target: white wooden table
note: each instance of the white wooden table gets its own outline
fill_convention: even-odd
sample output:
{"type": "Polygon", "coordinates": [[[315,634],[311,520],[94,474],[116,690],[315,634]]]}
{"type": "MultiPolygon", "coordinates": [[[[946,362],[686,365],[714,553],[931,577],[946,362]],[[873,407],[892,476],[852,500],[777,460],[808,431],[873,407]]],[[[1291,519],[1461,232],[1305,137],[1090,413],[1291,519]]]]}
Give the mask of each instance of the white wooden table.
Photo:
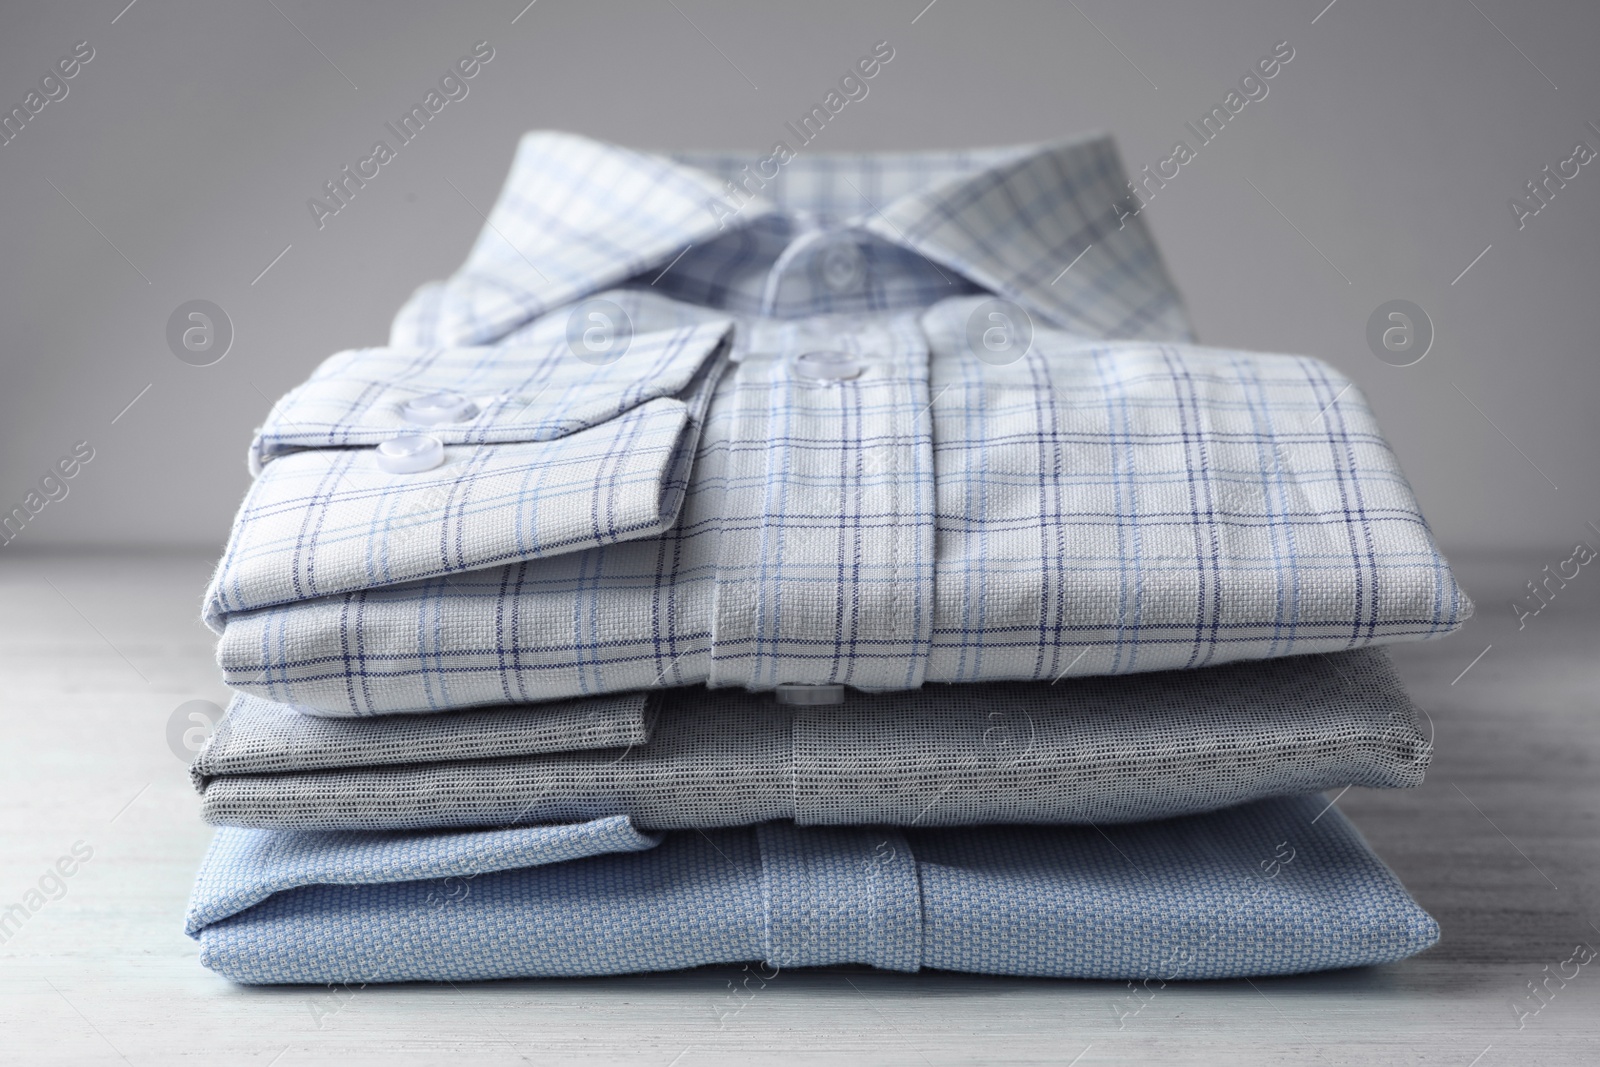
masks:
{"type": "Polygon", "coordinates": [[[729,996],[738,967],[618,979],[369,988],[335,996],[320,988],[243,989],[205,971],[180,926],[190,883],[209,836],[182,764],[166,742],[168,719],[177,704],[200,697],[224,704],[208,634],[195,618],[210,559],[182,556],[12,555],[0,560],[0,910],[45,881],[44,903],[0,948],[0,1062],[15,1063],[396,1064],[467,1059],[475,1063],[641,1063],[680,1067],[777,1059],[787,1063],[1391,1063],[1475,1065],[1600,1062],[1600,958],[1554,989],[1536,1014],[1525,983],[1558,971],[1580,942],[1600,947],[1600,707],[1600,572],[1585,571],[1520,632],[1508,602],[1546,565],[1568,556],[1461,558],[1458,571],[1479,604],[1479,616],[1450,640],[1396,650],[1401,672],[1436,726],[1437,759],[1424,787],[1408,791],[1352,790],[1339,802],[1444,929],[1440,946],[1401,965],[1296,978],[1170,985],[1118,1028],[1119,983],[890,975],[863,970],[784,973],[750,999],[729,996]],[[76,846],[93,854],[67,877],[47,875],[76,846]]]}

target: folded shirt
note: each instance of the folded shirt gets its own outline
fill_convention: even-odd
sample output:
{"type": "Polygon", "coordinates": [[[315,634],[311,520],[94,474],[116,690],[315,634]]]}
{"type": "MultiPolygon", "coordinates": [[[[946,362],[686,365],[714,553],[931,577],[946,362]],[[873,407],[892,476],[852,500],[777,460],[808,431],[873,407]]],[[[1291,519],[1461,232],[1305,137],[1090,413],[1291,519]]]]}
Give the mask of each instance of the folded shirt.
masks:
{"type": "Polygon", "coordinates": [[[422,834],[221,829],[202,866],[186,920],[204,965],[243,984],[441,981],[630,973],[759,960],[776,969],[858,963],[903,972],[925,968],[993,974],[1112,979],[1200,979],[1282,974],[1391,962],[1430,947],[1439,929],[1347,822],[1321,795],[1263,801],[1211,814],[1106,828],[987,827],[971,829],[803,828],[780,822],[750,828],[647,834],[619,816],[578,825],[422,834]]]}
{"type": "Polygon", "coordinates": [[[206,820],[218,824],[267,828],[388,830],[568,822],[625,814],[641,829],[684,829],[747,825],[782,819],[799,823],[946,826],[994,823],[1116,823],[1206,811],[1264,797],[1301,794],[1347,785],[1403,788],[1420,784],[1431,754],[1414,709],[1383,652],[1368,650],[1137,676],[975,686],[930,686],[914,693],[854,694],[841,706],[783,706],[764,694],[686,688],[643,695],[539,706],[353,720],[318,719],[241,695],[192,766],[206,820]]]}
{"type": "Polygon", "coordinates": [[[653,695],[637,692],[527,705],[482,708],[435,714],[339,719],[303,715],[293,708],[237,693],[189,769],[197,788],[204,792],[207,782],[240,776],[272,776],[307,772],[488,759],[532,754],[625,748],[648,741],[653,695]]]}
{"type": "MultiPolygon", "coordinates": [[[[310,452],[303,490],[272,502],[288,527],[273,540],[289,557],[251,556],[278,583],[314,592],[340,571],[322,566],[323,547],[375,574],[415,574],[425,555],[449,573],[220,614],[219,663],[230,686],[323,715],[417,711],[701,683],[761,690],[783,683],[843,683],[863,690],[1173,669],[1438,636],[1457,627],[1471,609],[1436,550],[1400,472],[1358,395],[1314,361],[1152,346],[1118,350],[1077,340],[1056,349],[1040,329],[1030,367],[990,367],[970,356],[933,362],[933,385],[908,393],[889,383],[851,382],[853,394],[801,384],[782,360],[742,361],[721,380],[678,520],[665,534],[490,568],[448,570],[497,551],[462,475],[488,453],[466,449],[460,464],[419,475],[380,475],[368,450],[310,452]],[[865,447],[843,446],[836,436],[858,416],[865,447]],[[404,483],[390,489],[371,486],[366,475],[404,483]]],[[[251,539],[238,532],[216,582],[247,588],[234,561],[251,539]]],[[[587,508],[571,514],[604,531],[618,528],[587,508]]],[[[959,307],[928,313],[947,334],[959,307]]],[[[524,499],[543,508],[542,489],[532,486],[524,499]]],[[[240,530],[252,530],[253,497],[240,530]]]]}
{"type": "Polygon", "coordinates": [[[499,202],[462,272],[419,293],[398,318],[390,347],[339,354],[273,409],[252,450],[261,473],[242,508],[205,604],[228,685],[325,715],[418,711],[696,684],[762,690],[786,683],[842,683],[865,691],[1174,669],[1441,636],[1470,613],[1359,390],[1320,360],[1197,346],[1105,138],[987,152],[793,159],[735,214],[707,207],[741,171],[735,156],[664,159],[553,133],[527,137],[499,202]],[[439,442],[440,465],[407,473],[385,471],[375,445],[406,433],[439,442]]]}

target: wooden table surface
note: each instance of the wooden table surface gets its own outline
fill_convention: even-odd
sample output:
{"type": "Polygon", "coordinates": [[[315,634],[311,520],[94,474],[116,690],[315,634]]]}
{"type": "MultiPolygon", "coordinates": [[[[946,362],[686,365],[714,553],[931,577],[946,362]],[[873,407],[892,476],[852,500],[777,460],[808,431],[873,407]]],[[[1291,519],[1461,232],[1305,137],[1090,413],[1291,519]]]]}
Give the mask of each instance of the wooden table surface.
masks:
{"type": "Polygon", "coordinates": [[[1458,558],[1458,573],[1478,604],[1478,616],[1449,640],[1396,648],[1399,669],[1435,728],[1436,761],[1424,786],[1406,791],[1351,790],[1338,802],[1444,929],[1435,949],[1397,965],[1295,978],[1172,984],[1119,1021],[1124,984],[842,970],[785,972],[747,1000],[729,994],[737,966],[632,978],[373,987],[335,994],[318,987],[244,989],[204,970],[181,927],[187,894],[210,833],[167,730],[174,708],[192,698],[226,703],[197,608],[211,560],[194,556],[15,555],[0,558],[0,740],[0,910],[45,880],[50,896],[0,948],[0,1062],[270,1065],[432,1063],[637,1063],[676,1067],[721,1063],[1025,1063],[1421,1063],[1478,1067],[1530,1063],[1600,1063],[1600,958],[1563,981],[1553,977],[1581,944],[1600,948],[1600,781],[1600,572],[1583,571],[1520,629],[1510,603],[1528,582],[1572,552],[1458,558]],[[59,879],[46,876],[72,849],[93,854],[59,879]],[[1550,991],[1533,1001],[1530,980],[1550,991]]]}

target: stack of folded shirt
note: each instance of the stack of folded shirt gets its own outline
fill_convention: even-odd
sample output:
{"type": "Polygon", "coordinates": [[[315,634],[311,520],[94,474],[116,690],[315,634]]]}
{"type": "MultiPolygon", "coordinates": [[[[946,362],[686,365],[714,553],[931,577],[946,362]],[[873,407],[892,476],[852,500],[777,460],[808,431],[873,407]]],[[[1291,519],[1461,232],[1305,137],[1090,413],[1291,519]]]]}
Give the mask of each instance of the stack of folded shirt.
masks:
{"type": "Polygon", "coordinates": [[[1197,346],[1107,138],[982,151],[855,156],[651,155],[546,132],[524,138],[503,193],[462,270],[417,292],[397,317],[389,347],[339,353],[275,406],[251,448],[255,478],[204,604],[235,701],[191,770],[215,836],[187,919],[206,965],[243,983],[394,981],[624,973],[733,961],[1160,980],[1290,973],[1399,960],[1434,943],[1438,928],[1319,790],[1417,785],[1431,749],[1380,644],[1445,635],[1470,613],[1359,391],[1321,361],[1197,346]]]}

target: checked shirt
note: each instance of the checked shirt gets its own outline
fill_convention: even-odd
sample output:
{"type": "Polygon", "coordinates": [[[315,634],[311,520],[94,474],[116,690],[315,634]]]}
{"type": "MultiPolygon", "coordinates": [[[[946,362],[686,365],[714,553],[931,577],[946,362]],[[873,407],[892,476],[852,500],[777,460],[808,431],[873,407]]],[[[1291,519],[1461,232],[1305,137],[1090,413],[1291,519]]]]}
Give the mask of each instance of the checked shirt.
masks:
{"type": "Polygon", "coordinates": [[[768,176],[738,154],[651,155],[552,132],[524,138],[505,186],[465,264],[451,279],[423,286],[397,315],[388,346],[337,354],[275,406],[251,448],[255,478],[204,604],[230,686],[327,716],[412,712],[696,684],[764,690],[786,683],[840,683],[867,691],[1185,668],[1442,636],[1471,613],[1360,390],[1319,359],[1198,346],[1143,220],[1123,207],[1129,188],[1107,137],[995,150],[852,156],[800,155],[768,176]],[[376,446],[418,432],[444,444],[443,464],[411,474],[384,470],[376,446]],[[440,393],[453,417],[420,427],[410,409],[440,393]]]}

